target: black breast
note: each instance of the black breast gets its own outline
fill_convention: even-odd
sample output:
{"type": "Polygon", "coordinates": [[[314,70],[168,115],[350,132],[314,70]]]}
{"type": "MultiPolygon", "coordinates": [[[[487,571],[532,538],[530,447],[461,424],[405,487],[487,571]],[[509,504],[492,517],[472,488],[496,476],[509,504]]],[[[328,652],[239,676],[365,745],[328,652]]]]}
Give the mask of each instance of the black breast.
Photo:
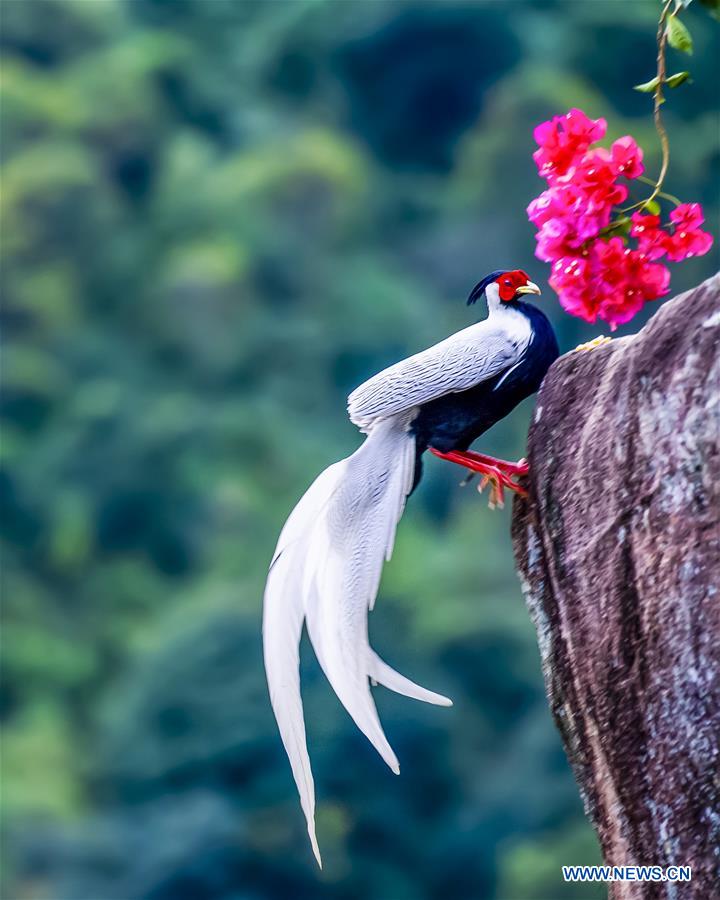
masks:
{"type": "Polygon", "coordinates": [[[529,304],[517,303],[513,305],[530,319],[532,338],[519,362],[509,369],[466,391],[442,396],[422,406],[412,426],[416,437],[418,458],[430,446],[444,452],[467,449],[473,441],[510,412],[521,401],[537,391],[549,367],[559,354],[557,342],[551,325],[543,313],[529,304]]]}

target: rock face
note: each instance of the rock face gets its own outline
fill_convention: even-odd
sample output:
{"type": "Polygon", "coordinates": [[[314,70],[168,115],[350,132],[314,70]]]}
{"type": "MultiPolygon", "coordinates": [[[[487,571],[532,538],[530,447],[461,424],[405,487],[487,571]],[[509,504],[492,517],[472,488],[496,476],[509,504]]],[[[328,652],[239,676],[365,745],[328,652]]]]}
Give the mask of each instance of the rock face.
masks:
{"type": "Polygon", "coordinates": [[[609,893],[614,900],[661,898],[703,900],[720,897],[720,415],[720,279],[719,275],[665,304],[641,332],[588,351],[567,354],[552,365],[539,394],[529,440],[530,498],[514,501],[513,540],[525,597],[537,629],[548,698],[607,865],[691,865],[690,884],[614,882],[609,893]]]}

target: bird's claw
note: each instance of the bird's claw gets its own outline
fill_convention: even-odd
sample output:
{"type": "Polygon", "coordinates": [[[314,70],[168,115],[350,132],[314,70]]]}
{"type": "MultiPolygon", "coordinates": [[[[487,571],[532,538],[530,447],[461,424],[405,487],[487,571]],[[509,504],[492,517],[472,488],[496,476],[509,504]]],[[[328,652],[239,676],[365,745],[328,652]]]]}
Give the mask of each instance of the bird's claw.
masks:
{"type": "Polygon", "coordinates": [[[515,481],[513,477],[523,477],[529,473],[529,463],[523,458],[514,463],[498,459],[471,451],[441,451],[432,446],[428,448],[433,455],[469,469],[470,472],[461,483],[461,487],[467,485],[473,477],[475,473],[479,473],[483,476],[478,487],[479,492],[483,491],[485,487],[490,486],[490,498],[489,505],[491,509],[504,506],[504,489],[507,488],[524,497],[528,496],[527,491],[515,481]]]}
{"type": "Polygon", "coordinates": [[[504,492],[502,484],[500,480],[498,471],[498,475],[485,474],[482,478],[478,486],[478,492],[482,493],[486,486],[490,485],[490,493],[488,507],[492,510],[498,507],[504,508],[504,492]]]}
{"type": "Polygon", "coordinates": [[[507,474],[497,468],[495,471],[484,474],[478,486],[478,492],[481,494],[485,487],[490,486],[489,505],[489,509],[504,508],[504,489],[507,488],[517,493],[523,497],[528,497],[527,491],[516,482],[507,474]]]}
{"type": "Polygon", "coordinates": [[[590,351],[611,341],[613,339],[608,336],[601,335],[589,341],[579,344],[572,352],[581,352],[590,351]]]}

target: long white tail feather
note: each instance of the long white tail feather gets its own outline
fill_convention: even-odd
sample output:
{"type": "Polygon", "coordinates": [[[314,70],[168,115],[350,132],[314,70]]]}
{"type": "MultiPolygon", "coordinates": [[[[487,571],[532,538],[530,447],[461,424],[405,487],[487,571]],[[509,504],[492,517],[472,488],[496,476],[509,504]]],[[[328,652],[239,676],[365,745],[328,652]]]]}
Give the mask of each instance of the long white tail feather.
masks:
{"type": "Polygon", "coordinates": [[[347,460],[343,460],[331,465],[320,474],[307,490],[288,518],[280,534],[278,541],[271,563],[271,568],[282,552],[295,541],[307,537],[308,531],[317,516],[330,499],[335,488],[343,475],[347,460]]]}
{"type": "Polygon", "coordinates": [[[451,701],[410,681],[381,660],[369,646],[367,614],[375,603],[384,559],[390,559],[397,525],[413,483],[415,459],[414,436],[409,432],[410,414],[374,422],[363,445],[350,457],[329,467],[316,479],[294,509],[281,532],[265,590],[263,629],[265,664],[272,705],[297,786],[314,854],[321,865],[314,824],[314,785],[307,749],[299,677],[299,648],[303,619],[322,669],[347,711],[393,772],[399,773],[398,761],[382,729],[370,688],[369,678],[401,694],[437,705],[451,705],[451,701]]]}
{"type": "Polygon", "coordinates": [[[368,590],[376,589],[379,579],[374,570],[382,567],[382,556],[374,561],[365,544],[366,535],[362,535],[363,505],[362,491],[368,486],[355,483],[354,458],[348,459],[347,476],[337,488],[325,516],[318,520],[313,531],[313,551],[322,548],[322,559],[313,558],[312,563],[316,575],[312,600],[306,607],[308,629],[312,644],[321,648],[318,656],[324,671],[337,695],[359,728],[367,737],[393,771],[398,772],[398,763],[381,727],[369,688],[366,660],[369,648],[367,628],[368,590]]]}
{"type": "Polygon", "coordinates": [[[370,650],[370,655],[368,665],[368,674],[376,682],[395,692],[405,696],[439,706],[453,706],[452,700],[442,695],[424,688],[412,681],[393,669],[378,656],[374,651],[370,650]]]}
{"type": "Polygon", "coordinates": [[[271,702],[300,797],[301,806],[306,818],[309,837],[318,865],[323,868],[316,836],[314,816],[315,804],[314,782],[308,756],[299,677],[299,647],[303,624],[304,613],[300,603],[284,601],[293,589],[293,583],[301,572],[302,558],[296,547],[292,547],[276,560],[268,576],[264,605],[263,631],[265,666],[271,702]]]}

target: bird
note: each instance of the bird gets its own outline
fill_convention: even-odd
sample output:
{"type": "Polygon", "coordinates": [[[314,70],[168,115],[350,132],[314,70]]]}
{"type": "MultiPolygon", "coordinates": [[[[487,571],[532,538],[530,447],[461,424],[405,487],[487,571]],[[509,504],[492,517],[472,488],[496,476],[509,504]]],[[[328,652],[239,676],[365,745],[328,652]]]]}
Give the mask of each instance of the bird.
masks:
{"type": "Polygon", "coordinates": [[[392,669],[369,647],[368,614],[374,607],[384,561],[390,559],[397,525],[408,497],[421,479],[425,451],[482,475],[481,489],[490,484],[490,506],[501,505],[505,488],[526,497],[525,489],[516,479],[528,474],[527,461],[509,462],[469,450],[470,445],[525,398],[536,392],[559,351],[553,328],[543,312],[522,298],[541,292],[524,270],[494,270],[475,285],[466,301],[470,307],[485,297],[488,316],[432,346],[379,372],[354,390],[348,398],[348,416],[366,437],[362,445],[346,459],[334,463],[318,476],[294,508],[282,529],[269,569],[263,601],[263,654],[271,703],[298,791],[313,852],[320,868],[322,863],[315,827],[315,790],[308,752],[300,688],[299,647],[304,624],[323,672],[349,714],[393,772],[399,775],[399,764],[381,726],[370,687],[379,684],[405,696],[438,705],[451,706],[452,700],[424,688],[392,669]]]}

